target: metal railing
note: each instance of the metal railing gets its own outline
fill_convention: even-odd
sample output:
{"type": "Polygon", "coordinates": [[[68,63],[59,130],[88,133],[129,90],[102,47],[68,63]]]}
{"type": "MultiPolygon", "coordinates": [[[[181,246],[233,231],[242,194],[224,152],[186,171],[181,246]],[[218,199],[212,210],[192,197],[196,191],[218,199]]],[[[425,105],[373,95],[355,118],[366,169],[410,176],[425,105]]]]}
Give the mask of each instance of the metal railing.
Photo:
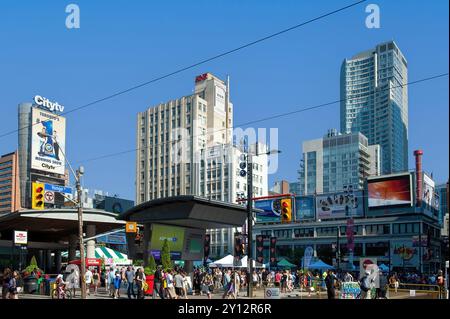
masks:
{"type": "Polygon", "coordinates": [[[399,283],[398,288],[395,288],[394,284],[389,284],[387,290],[390,297],[401,296],[410,295],[408,296],[426,299],[446,299],[445,292],[445,288],[438,285],[423,284],[409,283],[399,283]]]}

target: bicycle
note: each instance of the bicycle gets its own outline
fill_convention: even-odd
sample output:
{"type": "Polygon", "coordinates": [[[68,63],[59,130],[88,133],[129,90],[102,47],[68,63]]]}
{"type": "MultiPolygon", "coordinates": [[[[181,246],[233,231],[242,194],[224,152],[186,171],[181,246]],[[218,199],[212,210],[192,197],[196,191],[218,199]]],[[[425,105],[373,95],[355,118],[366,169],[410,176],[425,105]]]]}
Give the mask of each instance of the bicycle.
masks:
{"type": "Polygon", "coordinates": [[[72,294],[70,290],[64,289],[62,290],[61,294],[62,295],[58,294],[58,288],[52,290],[51,295],[52,299],[72,299],[72,294]]]}

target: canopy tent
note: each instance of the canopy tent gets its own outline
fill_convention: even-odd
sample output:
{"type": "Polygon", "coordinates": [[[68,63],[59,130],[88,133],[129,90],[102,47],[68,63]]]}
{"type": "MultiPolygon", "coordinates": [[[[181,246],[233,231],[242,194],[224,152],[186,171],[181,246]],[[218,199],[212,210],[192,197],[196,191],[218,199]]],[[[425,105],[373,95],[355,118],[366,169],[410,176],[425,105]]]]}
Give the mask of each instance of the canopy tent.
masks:
{"type": "Polygon", "coordinates": [[[233,262],[234,258],[233,255],[230,254],[214,262],[208,264],[209,267],[233,267],[233,262]]]}
{"type": "MultiPolygon", "coordinates": [[[[248,266],[248,256],[244,256],[241,260],[241,265],[237,267],[242,268],[247,268],[248,266]]],[[[254,260],[252,260],[253,266],[253,268],[265,268],[265,265],[257,262],[254,260]]]]}
{"type": "MultiPolygon", "coordinates": [[[[201,261],[194,261],[193,264],[194,267],[202,267],[204,265],[203,261],[199,260],[201,261]]],[[[212,260],[208,258],[206,261],[206,265],[207,264],[213,263],[213,260],[212,260]]]]}
{"type": "Polygon", "coordinates": [[[285,259],[280,260],[277,264],[277,267],[286,268],[292,268],[297,267],[296,265],[291,263],[287,260],[285,259]]]}
{"type": "Polygon", "coordinates": [[[318,259],[316,262],[309,264],[308,269],[315,269],[324,270],[333,269],[334,267],[323,262],[322,260],[318,259]]]}
{"type": "MultiPolygon", "coordinates": [[[[132,264],[132,260],[128,259],[127,255],[120,252],[107,247],[97,247],[95,250],[95,258],[104,260],[106,265],[130,265],[132,264]]],[[[60,253],[62,257],[68,257],[68,251],[60,253]]],[[[76,258],[80,258],[80,254],[78,250],[76,252],[76,258]]]]}
{"type": "Polygon", "coordinates": [[[379,265],[378,268],[382,271],[386,272],[389,271],[389,267],[383,263],[379,265]]]}

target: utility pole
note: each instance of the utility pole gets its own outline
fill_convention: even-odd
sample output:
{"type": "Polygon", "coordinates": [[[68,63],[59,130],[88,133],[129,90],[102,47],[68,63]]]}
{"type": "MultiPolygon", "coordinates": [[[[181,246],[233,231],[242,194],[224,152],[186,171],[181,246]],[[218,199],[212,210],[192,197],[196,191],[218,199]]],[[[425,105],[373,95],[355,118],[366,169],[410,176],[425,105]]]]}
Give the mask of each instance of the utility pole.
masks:
{"type": "Polygon", "coordinates": [[[340,236],[340,228],[341,227],[337,226],[337,244],[336,249],[337,265],[337,271],[339,271],[340,267],[340,236]]]}
{"type": "Polygon", "coordinates": [[[252,156],[250,150],[247,155],[247,216],[247,249],[248,253],[247,254],[248,258],[247,259],[248,263],[249,275],[249,279],[247,287],[247,294],[250,299],[253,295],[253,288],[252,286],[253,282],[252,277],[253,279],[253,261],[252,254],[253,256],[252,242],[253,220],[253,208],[252,206],[253,202],[252,197],[253,199],[253,174],[252,170],[253,170],[252,156]]]}
{"type": "Polygon", "coordinates": [[[86,267],[85,256],[84,244],[83,235],[83,205],[82,198],[81,181],[80,183],[81,177],[84,173],[84,168],[81,166],[76,172],[76,185],[78,201],[78,215],[79,237],[80,255],[80,259],[81,291],[81,298],[86,300],[86,292],[85,271],[86,267]]]}

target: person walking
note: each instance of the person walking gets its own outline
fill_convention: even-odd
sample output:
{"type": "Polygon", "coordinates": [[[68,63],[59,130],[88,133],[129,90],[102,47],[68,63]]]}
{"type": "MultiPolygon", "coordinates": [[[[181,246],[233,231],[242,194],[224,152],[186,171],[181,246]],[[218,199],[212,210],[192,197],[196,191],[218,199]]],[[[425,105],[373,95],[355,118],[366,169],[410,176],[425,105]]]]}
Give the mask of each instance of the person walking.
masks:
{"type": "Polygon", "coordinates": [[[135,292],[134,290],[135,272],[132,268],[131,266],[128,266],[126,271],[125,274],[125,279],[127,283],[127,293],[128,299],[132,299],[132,295],[134,299],[135,298],[137,297],[135,292]]]}
{"type": "Polygon", "coordinates": [[[12,272],[10,268],[5,268],[3,272],[2,283],[2,299],[9,299],[9,283],[12,276],[12,272]]]}
{"type": "Polygon", "coordinates": [[[18,299],[18,278],[19,276],[17,271],[13,271],[11,278],[10,276],[9,285],[9,299],[18,299]]]}
{"type": "Polygon", "coordinates": [[[377,288],[377,298],[380,299],[387,299],[386,296],[386,289],[388,284],[387,275],[384,271],[380,271],[379,278],[379,288],[377,288]]]}
{"type": "Polygon", "coordinates": [[[167,273],[166,278],[167,286],[166,291],[167,289],[167,294],[169,297],[169,299],[178,299],[178,297],[175,291],[174,286],[174,282],[172,272],[172,270],[168,270],[167,273]]]}
{"type": "Polygon", "coordinates": [[[89,267],[85,273],[85,278],[84,278],[86,285],[86,292],[89,296],[90,294],[90,287],[92,283],[93,274],[91,270],[90,271],[89,267]]]}
{"type": "Polygon", "coordinates": [[[97,295],[98,288],[100,283],[100,276],[96,268],[93,273],[92,280],[93,281],[94,295],[97,295]]]}
{"type": "Polygon", "coordinates": [[[399,284],[399,280],[396,274],[394,273],[389,279],[389,284],[392,289],[393,287],[395,292],[397,295],[399,284]]]}
{"type": "Polygon", "coordinates": [[[336,277],[332,271],[330,270],[329,270],[326,277],[325,278],[325,284],[326,286],[328,299],[335,299],[335,285],[336,277]]]}
{"type": "Polygon", "coordinates": [[[184,279],[181,273],[181,271],[179,271],[175,274],[174,279],[175,287],[175,291],[178,297],[184,297],[184,293],[183,289],[184,279]]]}
{"type": "Polygon", "coordinates": [[[188,296],[188,291],[190,287],[190,284],[188,280],[187,274],[183,271],[181,275],[182,275],[183,281],[183,293],[184,299],[188,299],[187,294],[188,296]]]}
{"type": "Polygon", "coordinates": [[[120,295],[119,294],[120,286],[121,288],[122,279],[121,275],[119,271],[117,271],[115,276],[114,283],[114,299],[119,299],[120,295]]]}
{"type": "Polygon", "coordinates": [[[162,267],[160,264],[157,268],[156,272],[155,270],[154,281],[154,288],[153,292],[152,299],[156,299],[156,297],[158,294],[161,299],[166,299],[164,298],[163,287],[163,276],[162,267]]]}
{"type": "Polygon", "coordinates": [[[370,271],[366,270],[363,277],[359,280],[361,291],[361,298],[359,299],[371,299],[370,291],[371,287],[371,284],[369,276],[370,276],[370,271]]]}
{"type": "Polygon", "coordinates": [[[211,288],[213,285],[213,279],[211,275],[209,274],[205,274],[207,275],[203,276],[202,283],[202,288],[201,286],[202,293],[204,293],[207,295],[208,299],[211,299],[211,288]]]}
{"type": "Polygon", "coordinates": [[[144,288],[145,276],[143,272],[142,268],[138,268],[135,274],[135,280],[137,287],[137,299],[144,299],[145,297],[144,292],[144,288]]]}
{"type": "Polygon", "coordinates": [[[222,299],[224,299],[228,296],[231,285],[232,275],[231,277],[231,272],[228,270],[225,271],[223,278],[223,287],[224,293],[222,297],[222,299]]]}

